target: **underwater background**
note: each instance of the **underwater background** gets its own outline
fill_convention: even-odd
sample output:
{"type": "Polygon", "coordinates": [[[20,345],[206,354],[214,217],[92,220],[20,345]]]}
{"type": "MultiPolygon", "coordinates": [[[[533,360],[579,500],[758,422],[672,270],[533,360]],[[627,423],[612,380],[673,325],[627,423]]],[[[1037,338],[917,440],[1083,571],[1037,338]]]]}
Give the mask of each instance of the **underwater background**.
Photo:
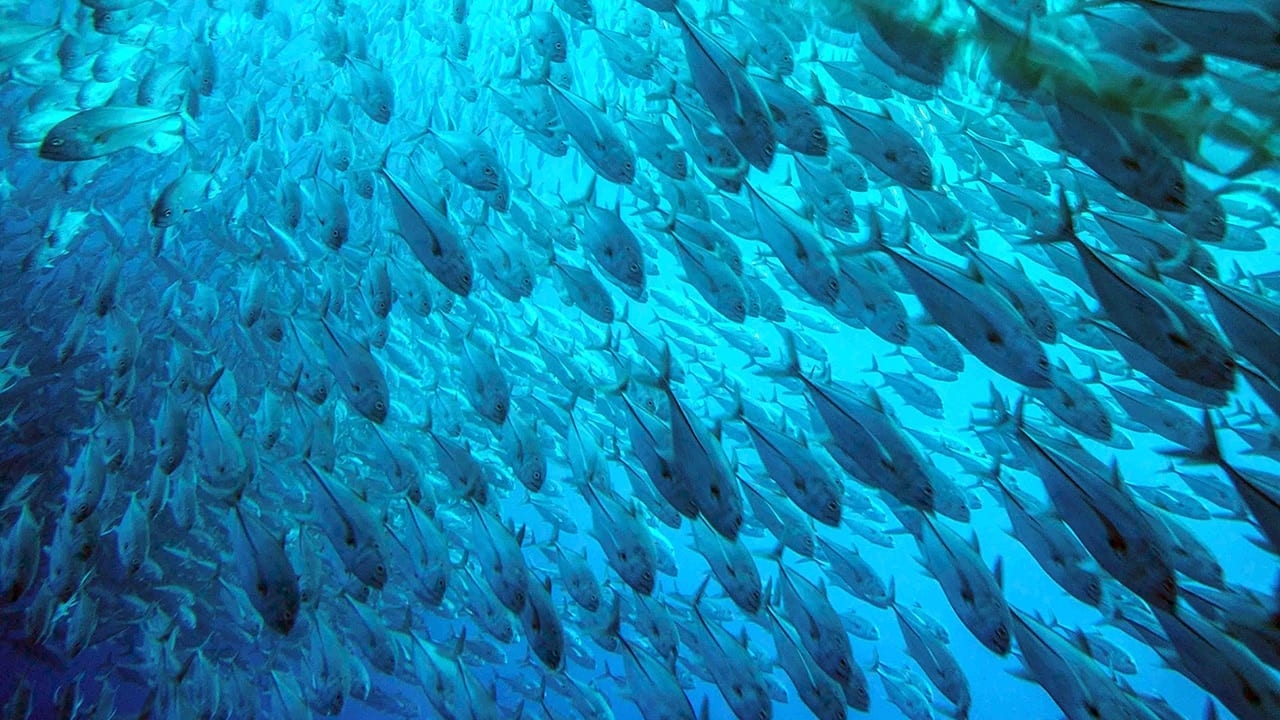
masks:
{"type": "Polygon", "coordinates": [[[1280,189],[1280,3],[1275,0],[1090,2],[1000,0],[570,1],[0,0],[0,690],[4,717],[683,718],[1280,718],[1280,463],[1280,189]]]}

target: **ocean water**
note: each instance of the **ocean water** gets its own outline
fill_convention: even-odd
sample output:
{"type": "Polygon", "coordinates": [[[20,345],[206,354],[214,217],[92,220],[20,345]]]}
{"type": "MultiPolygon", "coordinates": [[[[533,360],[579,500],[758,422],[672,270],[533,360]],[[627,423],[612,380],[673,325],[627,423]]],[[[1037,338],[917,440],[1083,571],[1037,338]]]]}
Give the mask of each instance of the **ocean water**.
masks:
{"type": "Polygon", "coordinates": [[[1113,3],[846,0],[705,2],[583,0],[479,1],[92,0],[0,3],[0,538],[0,705],[8,717],[339,718],[1280,717],[1276,543],[1280,543],[1280,319],[1276,173],[1280,9],[1274,1],[1113,3]],[[906,613],[945,636],[907,637],[906,613]]]}

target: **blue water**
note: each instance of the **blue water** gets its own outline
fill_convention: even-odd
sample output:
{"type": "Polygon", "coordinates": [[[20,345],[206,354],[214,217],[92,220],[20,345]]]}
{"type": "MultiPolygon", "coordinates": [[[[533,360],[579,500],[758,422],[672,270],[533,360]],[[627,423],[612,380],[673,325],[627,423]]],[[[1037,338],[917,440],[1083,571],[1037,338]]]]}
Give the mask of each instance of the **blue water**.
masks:
{"type": "MultiPolygon", "coordinates": [[[[500,2],[193,0],[64,3],[0,3],[0,242],[0,530],[4,530],[4,579],[21,591],[0,609],[0,704],[25,717],[54,717],[57,693],[76,692],[78,717],[288,717],[332,710],[340,718],[438,717],[441,698],[421,680],[422,646],[449,656],[462,633],[499,654],[464,653],[450,670],[469,674],[470,693],[492,694],[497,717],[577,717],[562,690],[565,676],[600,690],[616,718],[643,718],[624,660],[591,639],[592,618],[566,594],[550,549],[584,553],[607,598],[621,598],[621,636],[647,647],[631,616],[634,594],[605,557],[583,482],[639,498],[623,461],[639,469],[620,396],[662,398],[638,334],[665,344],[682,373],[671,389],[747,483],[776,492],[742,423],[731,416],[735,390],[793,437],[803,436],[847,493],[872,498],[880,519],[862,518],[847,501],[839,528],[809,522],[813,533],[860,552],[905,606],[918,605],[945,626],[972,693],[971,718],[1056,718],[1063,713],[1013,654],[998,657],[966,630],[893,509],[901,504],[843,472],[823,447],[834,442],[797,381],[779,377],[788,333],[796,335],[803,373],[850,389],[874,386],[898,428],[947,437],[992,467],[972,422],[994,388],[1011,406],[1026,390],[968,354],[956,380],[925,380],[943,398],[942,418],[932,417],[886,386],[876,370],[907,371],[899,347],[833,311],[794,280],[769,244],[725,224],[748,276],[776,291],[788,318],[728,321],[694,287],[664,223],[700,213],[678,193],[704,197],[713,220],[731,203],[750,209],[749,195],[720,189],[691,156],[687,180],[672,181],[638,158],[632,183],[612,183],[587,161],[575,136],[556,157],[502,103],[539,95],[547,128],[558,123],[545,83],[568,84],[635,148],[633,120],[664,122],[691,154],[702,150],[675,108],[702,102],[690,84],[681,25],[637,2],[594,1],[594,26],[624,34],[654,56],[651,79],[630,78],[605,56],[604,37],[557,3],[532,0],[566,29],[567,62],[543,66],[532,35],[545,19],[500,2]],[[548,670],[533,653],[517,613],[511,643],[491,639],[476,621],[467,586],[484,587],[475,532],[478,511],[524,531],[522,553],[534,583],[545,577],[569,640],[562,669],[548,670]],[[278,632],[249,598],[243,572],[250,558],[235,542],[235,513],[251,513],[282,546],[305,597],[287,633],[278,632]],[[382,162],[461,238],[471,265],[465,299],[416,257],[382,162]],[[369,511],[387,579],[379,588],[354,575],[306,462],[354,493],[338,505],[369,511]],[[588,249],[582,199],[616,215],[639,238],[646,291],[628,294],[588,249]],[[425,603],[407,538],[406,497],[436,517],[453,567],[443,605],[425,603]],[[391,405],[376,419],[347,391],[338,364],[349,342],[371,354],[391,405]],[[483,512],[450,485],[431,432],[464,446],[485,470],[483,512]],[[494,357],[510,389],[501,424],[483,416],[468,384],[476,346],[494,357]],[[134,108],[129,124],[108,122],[79,159],[49,142],[78,113],[101,107],[134,108]],[[501,186],[469,185],[442,145],[464,135],[496,154],[501,186]],[[512,432],[532,428],[548,464],[541,489],[525,489],[510,462],[512,432]],[[564,267],[588,269],[606,288],[614,322],[594,320],[572,296],[564,267]],[[395,671],[380,671],[352,610],[357,601],[392,641],[395,671]],[[76,481],[94,461],[105,463],[102,500],[73,522],[76,481]],[[87,542],[68,582],[52,577],[70,527],[87,542]],[[160,440],[173,417],[188,448],[166,472],[160,440]],[[524,264],[532,284],[513,300],[501,268],[524,264]],[[340,704],[324,707],[325,665],[336,662],[340,704]],[[140,516],[147,531],[133,571],[125,545],[140,516]],[[395,297],[385,319],[374,311],[384,270],[395,297]],[[395,99],[383,119],[370,78],[387,81],[395,99]],[[891,549],[859,537],[852,522],[887,533],[891,549]],[[36,548],[30,582],[14,568],[23,548],[36,548]],[[219,466],[218,451],[240,448],[239,471],[219,466]],[[88,627],[84,647],[69,647],[72,629],[88,627]],[[601,464],[584,469],[584,436],[601,464]],[[138,92],[154,80],[160,88],[149,105],[138,92]],[[198,390],[222,369],[206,400],[198,390]]],[[[840,2],[728,3],[730,19],[711,19],[722,3],[681,3],[685,15],[758,79],[770,74],[762,51],[770,10],[800,21],[806,39],[788,41],[795,69],[780,80],[812,100],[817,76],[829,103],[889,114],[929,152],[935,188],[994,193],[991,166],[949,153],[944,138],[964,131],[1008,92],[966,44],[932,100],[907,97],[914,86],[900,77],[883,102],[841,88],[821,61],[869,60],[859,38],[825,18],[840,2]]],[[[986,568],[1000,560],[1006,604],[1046,623],[1098,631],[1133,655],[1139,670],[1122,681],[1192,719],[1204,712],[1207,692],[1093,608],[1069,598],[1013,537],[993,483],[924,448],[926,462],[968,495],[970,521],[937,520],[979,544],[986,568]]],[[[1277,246],[1274,163],[1234,186],[1221,174],[1197,167],[1190,175],[1230,200],[1229,232],[1257,232],[1260,248],[1203,243],[1225,280],[1272,299],[1277,246]]],[[[873,667],[914,668],[892,612],[861,601],[829,581],[830,564],[784,551],[780,563],[824,587],[834,610],[871,620],[880,640],[851,639],[853,659],[867,676],[871,718],[901,717],[873,667]]],[[[1207,504],[1213,518],[1181,521],[1214,555],[1230,588],[1274,594],[1277,565],[1256,528],[1207,504]]],[[[773,718],[812,717],[781,668],[763,617],[747,618],[712,579],[702,600],[712,621],[747,640],[756,677],[774,680],[773,718]]],[[[898,243],[907,191],[864,160],[870,186],[853,193],[857,231],[808,217],[802,221],[839,262],[861,256],[873,208],[898,243]]],[[[1018,262],[1066,322],[1072,296],[1092,297],[1027,244],[1024,217],[993,224],[969,206],[981,253],[1018,262]]],[[[1119,421],[1108,445],[1065,430],[1132,484],[1189,491],[1170,471],[1169,441],[1119,421]]],[[[646,528],[671,554],[675,573],[659,573],[652,600],[693,621],[689,608],[709,571],[686,518],[676,530],[640,509],[646,528]]],[[[1079,158],[1063,159],[1045,122],[1009,117],[1019,151],[1080,205],[1083,197],[1058,165],[1095,175],[1079,158]]],[[[796,212],[813,208],[799,188],[796,154],[779,150],[769,168],[742,169],[749,186],[796,212]]],[[[674,667],[693,710],[734,717],[688,640],[674,667]]],[[[1226,422],[1276,439],[1276,416],[1241,378],[1221,412],[1226,422]]],[[[766,585],[778,582],[778,542],[748,510],[741,537],[766,585]]],[[[1251,451],[1245,437],[1221,429],[1224,456],[1246,469],[1277,472],[1275,448],[1251,451]]],[[[957,266],[965,259],[915,218],[912,246],[957,266]]],[[[878,266],[918,326],[925,309],[881,254],[878,266]]],[[[1091,371],[1062,334],[1047,355],[1080,380],[1091,371]]],[[[1198,288],[1165,280],[1197,315],[1213,317],[1198,288]]],[[[1002,477],[1048,502],[1034,472],[1005,468],[1002,477]]],[[[850,146],[828,110],[822,112],[832,148],[850,146]]],[[[1157,387],[1159,398],[1198,418],[1198,405],[1157,387]]],[[[459,717],[481,717],[486,703],[450,699],[459,717]]],[[[1028,398],[1028,424],[1047,429],[1054,419],[1028,398]]],[[[1108,247],[1094,219],[1079,220],[1093,246],[1108,247]]],[[[930,688],[934,717],[955,712],[939,690],[930,688]]],[[[1124,415],[1101,385],[1090,385],[1117,422],[1124,415]]],[[[1208,141],[1204,152],[1229,167],[1237,158],[1208,141]]],[[[1275,72],[1261,69],[1243,81],[1265,88],[1275,72]]],[[[1214,467],[1176,460],[1185,470],[1223,475],[1214,467]]],[[[967,18],[959,3],[945,3],[948,18],[967,18]]],[[[1103,380],[1124,384],[1122,374],[1104,365],[1103,380]]],[[[1125,368],[1115,350],[1096,355],[1125,368]]],[[[1035,197],[1056,210],[1056,194],[1035,197]]]]}

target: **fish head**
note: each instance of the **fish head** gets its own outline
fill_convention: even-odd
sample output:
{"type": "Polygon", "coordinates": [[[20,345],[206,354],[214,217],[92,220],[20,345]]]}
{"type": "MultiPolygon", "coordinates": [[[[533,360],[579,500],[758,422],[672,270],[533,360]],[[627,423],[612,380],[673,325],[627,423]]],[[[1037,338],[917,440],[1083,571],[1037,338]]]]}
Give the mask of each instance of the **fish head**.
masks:
{"type": "Polygon", "coordinates": [[[48,131],[42,141],[38,153],[39,157],[46,160],[70,162],[88,159],[94,157],[92,144],[77,136],[73,126],[60,123],[48,131]]]}
{"type": "Polygon", "coordinates": [[[446,568],[442,567],[430,573],[422,584],[422,596],[430,605],[437,606],[443,602],[448,586],[448,573],[446,568]]]}
{"type": "Polygon", "coordinates": [[[670,174],[674,179],[683,180],[687,178],[689,171],[687,154],[683,151],[678,151],[673,159],[670,168],[670,174]]]}
{"type": "Polygon", "coordinates": [[[339,250],[344,246],[348,238],[349,229],[345,223],[340,221],[336,218],[329,218],[321,222],[322,241],[329,248],[333,250],[339,250]]]}
{"type": "MultiPolygon", "coordinates": [[[[822,523],[832,527],[839,527],[842,514],[842,506],[841,497],[835,493],[831,493],[826,497],[820,498],[816,506],[819,512],[817,518],[822,523]]],[[[811,537],[809,542],[812,543],[811,537]]]]}
{"type": "Polygon", "coordinates": [[[362,415],[376,424],[380,424],[386,420],[389,410],[389,393],[384,381],[379,378],[369,378],[365,383],[353,383],[352,388],[355,407],[362,415]]]}
{"type": "Polygon", "coordinates": [[[505,213],[510,207],[510,188],[504,177],[500,179],[496,188],[489,193],[485,199],[488,205],[494,210],[501,213],[505,213]]]}
{"type": "MultiPolygon", "coordinates": [[[[726,318],[735,323],[743,323],[748,315],[748,307],[747,298],[745,292],[740,293],[734,292],[723,308],[726,318]]],[[[656,411],[656,406],[649,410],[652,412],[656,411]]]]}
{"type": "Polygon", "coordinates": [[[178,468],[182,461],[185,453],[185,446],[181,446],[177,443],[170,442],[165,445],[160,452],[157,461],[157,467],[165,476],[170,475],[178,468]]]}
{"type": "Polygon", "coordinates": [[[394,98],[391,88],[388,86],[383,88],[379,88],[366,100],[364,109],[371,120],[376,123],[384,125],[389,124],[394,111],[394,98]]]}
{"type": "Polygon", "coordinates": [[[366,585],[375,589],[382,589],[385,585],[388,573],[387,568],[376,543],[372,543],[367,547],[361,549],[353,560],[351,570],[354,575],[366,585]]]}
{"type": "Polygon", "coordinates": [[[539,491],[545,481],[546,468],[545,467],[545,459],[540,457],[527,459],[521,466],[519,470],[519,479],[524,486],[535,492],[539,491]]]}
{"type": "Polygon", "coordinates": [[[801,144],[803,154],[814,156],[827,156],[829,147],[829,140],[824,128],[818,118],[815,116],[803,137],[801,144]]]}
{"type": "Polygon", "coordinates": [[[1018,177],[1025,188],[1043,196],[1047,196],[1052,192],[1052,188],[1048,174],[1044,172],[1041,168],[1030,168],[1019,173],[1018,177]]]}
{"type": "Polygon", "coordinates": [[[610,147],[606,150],[602,165],[607,179],[617,184],[628,185],[635,181],[635,155],[624,142],[610,147]]]}
{"type": "Polygon", "coordinates": [[[564,34],[560,31],[550,33],[543,38],[544,44],[544,53],[551,62],[562,63],[566,61],[567,57],[567,51],[564,34]]]}
{"type": "Polygon", "coordinates": [[[1008,623],[1001,621],[992,628],[985,644],[994,652],[1002,656],[1006,655],[1010,652],[1012,644],[1012,639],[1008,625],[1008,623]]]}
{"type": "Polygon", "coordinates": [[[153,226],[161,229],[173,226],[177,221],[181,214],[169,201],[166,195],[162,195],[153,206],[151,212],[151,221],[153,226]]]}
{"type": "Polygon", "coordinates": [[[288,635],[296,621],[301,600],[301,595],[297,584],[283,580],[272,582],[261,580],[256,589],[259,595],[260,611],[267,625],[282,635],[288,635]]]}
{"type": "Polygon", "coordinates": [[[819,274],[817,288],[819,290],[816,299],[829,307],[834,306],[839,300],[841,287],[838,275],[834,270],[828,272],[820,269],[819,274]]]}

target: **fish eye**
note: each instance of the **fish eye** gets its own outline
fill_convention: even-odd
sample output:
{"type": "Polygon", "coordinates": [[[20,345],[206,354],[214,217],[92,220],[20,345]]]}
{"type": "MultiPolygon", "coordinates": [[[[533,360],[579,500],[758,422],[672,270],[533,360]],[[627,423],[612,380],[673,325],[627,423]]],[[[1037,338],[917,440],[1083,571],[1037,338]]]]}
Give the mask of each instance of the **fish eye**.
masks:
{"type": "Polygon", "coordinates": [[[50,139],[50,145],[54,147],[59,147],[63,145],[63,139],[59,137],[55,137],[50,139]]]}

